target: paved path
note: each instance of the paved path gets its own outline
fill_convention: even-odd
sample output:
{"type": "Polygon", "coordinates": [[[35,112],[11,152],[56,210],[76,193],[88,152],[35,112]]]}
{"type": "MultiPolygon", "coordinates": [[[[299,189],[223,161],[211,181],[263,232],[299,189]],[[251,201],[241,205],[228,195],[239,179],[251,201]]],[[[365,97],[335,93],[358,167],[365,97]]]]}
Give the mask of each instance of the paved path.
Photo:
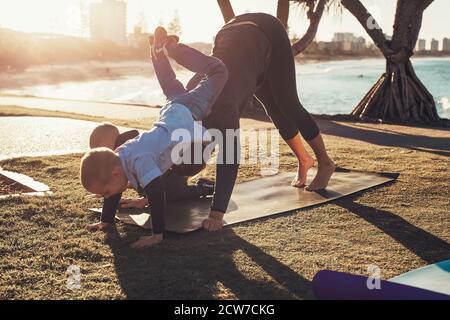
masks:
{"type": "Polygon", "coordinates": [[[31,97],[25,97],[0,95],[0,106],[19,106],[24,107],[58,111],[74,113],[118,119],[127,120],[133,120],[158,117],[159,112],[159,108],[122,104],[94,102],[52,99],[31,97]]]}
{"type": "MultiPolygon", "coordinates": [[[[33,117],[0,117],[0,160],[15,157],[30,156],[51,155],[84,152],[87,148],[90,133],[95,126],[96,122],[59,118],[33,117]]],[[[399,147],[415,150],[429,152],[450,157],[450,129],[439,129],[419,128],[390,125],[357,124],[328,121],[319,121],[319,126],[324,134],[362,141],[377,145],[399,147]]],[[[269,123],[258,123],[266,128],[269,123]]],[[[252,122],[251,126],[256,128],[259,126],[252,122]]],[[[124,132],[128,128],[119,128],[124,132]]],[[[132,117],[132,111],[128,111],[132,117]]]]}
{"type": "MultiPolygon", "coordinates": [[[[98,123],[87,121],[59,118],[31,117],[0,117],[0,160],[17,157],[28,156],[42,156],[85,152],[88,148],[89,134],[98,123]]],[[[121,132],[128,129],[120,127],[121,132]]]]}

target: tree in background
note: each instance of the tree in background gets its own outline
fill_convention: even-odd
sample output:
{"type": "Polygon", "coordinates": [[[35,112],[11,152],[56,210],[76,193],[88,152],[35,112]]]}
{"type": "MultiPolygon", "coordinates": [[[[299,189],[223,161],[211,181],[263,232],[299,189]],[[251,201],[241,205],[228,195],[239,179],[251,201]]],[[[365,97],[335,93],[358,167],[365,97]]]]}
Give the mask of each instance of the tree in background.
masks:
{"type": "Polygon", "coordinates": [[[375,84],[352,112],[352,114],[360,118],[378,119],[396,121],[438,122],[440,119],[438,115],[434,98],[418,78],[415,72],[410,59],[413,54],[422,24],[423,13],[434,0],[398,0],[392,40],[387,39],[376,21],[359,0],[341,0],[341,4],[357,19],[380,50],[386,59],[386,71],[375,84]]]}
{"type": "Polygon", "coordinates": [[[231,4],[229,0],[217,0],[224,19],[225,23],[229,22],[234,16],[235,18],[235,14],[231,4]]]}
{"type": "Polygon", "coordinates": [[[182,30],[179,16],[178,11],[175,11],[171,22],[168,24],[167,29],[168,33],[180,36],[182,34],[182,30]]]}
{"type": "MultiPolygon", "coordinates": [[[[305,50],[313,41],[317,33],[318,27],[323,14],[326,7],[333,3],[333,0],[297,0],[293,1],[289,0],[278,0],[277,5],[277,16],[285,27],[288,30],[288,21],[290,9],[290,2],[294,2],[299,4],[306,10],[308,19],[310,23],[309,27],[305,35],[296,41],[292,46],[294,55],[297,55],[305,50]]],[[[226,23],[235,16],[230,0],[218,0],[218,3],[225,21],[226,23]]]]}
{"type": "MultiPolygon", "coordinates": [[[[277,16],[287,29],[288,24],[290,1],[301,5],[306,11],[310,24],[306,33],[291,46],[295,55],[301,53],[311,44],[316,35],[324,10],[332,5],[341,5],[345,8],[357,19],[380,50],[386,59],[386,71],[364,97],[351,114],[361,119],[378,119],[399,122],[409,121],[422,122],[436,122],[440,121],[433,96],[422,83],[416,75],[410,59],[413,54],[422,24],[423,13],[434,0],[398,0],[392,40],[388,40],[376,21],[359,0],[277,0],[277,16]]],[[[226,23],[235,16],[229,0],[217,0],[226,23]]]]}
{"type": "MultiPolygon", "coordinates": [[[[317,33],[318,27],[324,11],[334,0],[297,0],[291,2],[295,2],[306,10],[308,19],[310,24],[308,29],[304,35],[293,43],[292,48],[294,55],[297,55],[306,50],[313,41],[317,33]]],[[[277,16],[288,31],[288,22],[290,7],[290,0],[278,0],[277,7],[277,16]]],[[[217,0],[224,19],[225,23],[229,22],[235,15],[230,0],[217,0]]],[[[257,100],[253,100],[253,109],[263,109],[258,107],[259,103],[257,100]]]]}
{"type": "MultiPolygon", "coordinates": [[[[295,0],[294,2],[300,5],[307,13],[307,17],[309,21],[309,26],[305,34],[300,38],[293,43],[292,47],[294,55],[298,55],[307,49],[309,45],[313,42],[316,36],[319,25],[324,12],[326,8],[330,6],[333,2],[333,0],[295,0]]],[[[284,25],[287,30],[288,28],[288,24],[290,4],[290,0],[278,0],[277,9],[277,16],[284,25]]]]}

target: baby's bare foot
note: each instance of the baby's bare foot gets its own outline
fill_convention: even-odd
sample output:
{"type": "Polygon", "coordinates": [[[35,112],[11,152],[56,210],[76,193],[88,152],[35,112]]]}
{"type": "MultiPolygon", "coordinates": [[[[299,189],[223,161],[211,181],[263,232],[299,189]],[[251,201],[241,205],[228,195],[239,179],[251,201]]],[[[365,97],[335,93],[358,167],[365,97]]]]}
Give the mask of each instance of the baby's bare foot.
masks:
{"type": "Polygon", "coordinates": [[[330,179],[336,168],[336,167],[332,160],[329,161],[325,163],[319,163],[318,166],[318,170],[316,175],[312,182],[311,182],[309,186],[306,187],[306,190],[311,191],[315,191],[325,189],[328,185],[330,179]]]}
{"type": "Polygon", "coordinates": [[[307,178],[307,174],[310,168],[314,166],[315,162],[313,158],[309,158],[308,160],[303,161],[299,164],[298,171],[296,176],[291,183],[291,186],[299,188],[304,187],[306,183],[307,178]]]}

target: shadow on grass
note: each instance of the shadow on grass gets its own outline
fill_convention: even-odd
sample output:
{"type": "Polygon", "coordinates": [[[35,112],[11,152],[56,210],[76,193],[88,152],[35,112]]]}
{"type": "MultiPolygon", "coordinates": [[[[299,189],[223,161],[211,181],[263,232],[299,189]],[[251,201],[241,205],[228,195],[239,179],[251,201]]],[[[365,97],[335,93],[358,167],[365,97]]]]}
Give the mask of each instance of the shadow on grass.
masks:
{"type": "MultiPolygon", "coordinates": [[[[346,115],[337,115],[335,116],[326,116],[326,120],[321,116],[315,116],[322,133],[339,137],[362,141],[381,146],[396,147],[402,147],[412,150],[426,152],[438,155],[450,157],[450,139],[445,137],[430,137],[419,135],[413,135],[401,133],[384,129],[380,131],[361,126],[357,127],[344,124],[345,122],[358,126],[357,120],[349,120],[353,117],[346,115]],[[339,123],[334,121],[344,121],[344,123],[339,123]]],[[[264,112],[249,111],[244,113],[244,117],[260,121],[271,122],[271,121],[264,112]]],[[[448,127],[425,127],[423,128],[436,129],[443,131],[450,131],[448,127]]],[[[424,127],[419,125],[409,125],[415,127],[424,127]]]]}
{"type": "Polygon", "coordinates": [[[430,137],[418,135],[413,135],[394,132],[387,130],[379,131],[373,130],[369,128],[348,126],[343,124],[330,121],[319,121],[321,132],[325,134],[366,142],[380,146],[397,147],[401,147],[413,150],[432,153],[435,154],[450,157],[450,139],[443,137],[430,137]]]}
{"type": "Polygon", "coordinates": [[[395,214],[385,210],[378,209],[354,202],[354,199],[340,200],[336,201],[336,204],[359,216],[379,229],[395,240],[416,255],[425,261],[430,264],[450,258],[450,244],[436,236],[414,225],[395,214]]]}
{"type": "MultiPolygon", "coordinates": [[[[208,233],[200,231],[185,235],[170,234],[160,246],[143,250],[135,250],[130,248],[128,239],[135,238],[130,231],[123,237],[116,231],[109,236],[108,243],[114,255],[116,271],[123,291],[128,299],[215,299],[220,297],[218,282],[228,293],[224,298],[230,298],[230,294],[239,299],[307,299],[311,298],[310,282],[256,246],[246,241],[235,234],[232,229],[225,229],[216,233],[208,233]],[[254,267],[261,268],[271,277],[273,281],[248,279],[238,268],[235,254],[239,254],[240,258],[246,261],[244,268],[250,273],[255,272],[254,267]],[[253,263],[249,263],[247,259],[251,259],[253,263]]],[[[261,272],[257,271],[257,276],[261,276],[261,272]]]]}

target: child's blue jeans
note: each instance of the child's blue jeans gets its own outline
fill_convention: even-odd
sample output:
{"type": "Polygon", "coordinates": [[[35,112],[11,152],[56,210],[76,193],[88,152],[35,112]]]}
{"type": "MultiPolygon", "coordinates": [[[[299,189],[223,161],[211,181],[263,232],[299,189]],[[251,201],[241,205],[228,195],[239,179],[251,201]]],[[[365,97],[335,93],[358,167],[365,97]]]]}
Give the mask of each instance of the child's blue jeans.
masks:
{"type": "Polygon", "coordinates": [[[193,72],[204,75],[202,79],[194,89],[188,91],[177,78],[170,64],[168,57],[162,53],[152,56],[152,60],[156,76],[167,99],[167,103],[177,103],[182,104],[189,108],[196,120],[203,120],[211,111],[212,107],[218,98],[228,79],[228,72],[226,67],[222,61],[217,58],[203,54],[197,50],[183,44],[168,44],[166,47],[168,55],[181,65],[193,72]]]}

